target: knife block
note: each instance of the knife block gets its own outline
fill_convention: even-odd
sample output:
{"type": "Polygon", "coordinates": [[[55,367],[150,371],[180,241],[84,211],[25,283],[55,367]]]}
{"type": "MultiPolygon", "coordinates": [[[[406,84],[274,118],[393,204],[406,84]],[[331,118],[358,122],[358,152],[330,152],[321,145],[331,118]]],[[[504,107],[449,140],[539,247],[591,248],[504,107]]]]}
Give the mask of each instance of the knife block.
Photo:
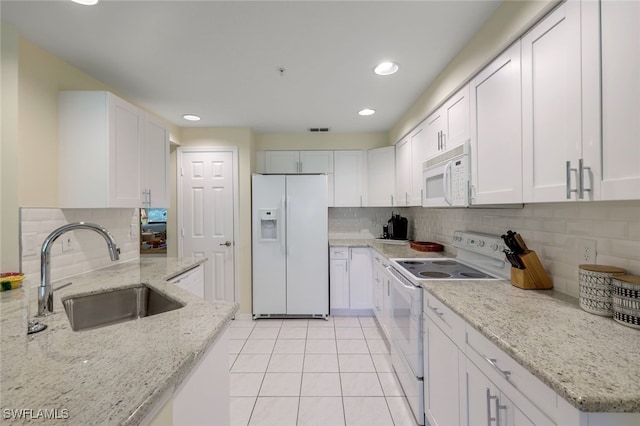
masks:
{"type": "Polygon", "coordinates": [[[529,251],[519,255],[523,265],[525,266],[525,269],[511,268],[511,284],[522,289],[549,289],[553,288],[552,282],[542,265],[535,251],[529,251]]]}

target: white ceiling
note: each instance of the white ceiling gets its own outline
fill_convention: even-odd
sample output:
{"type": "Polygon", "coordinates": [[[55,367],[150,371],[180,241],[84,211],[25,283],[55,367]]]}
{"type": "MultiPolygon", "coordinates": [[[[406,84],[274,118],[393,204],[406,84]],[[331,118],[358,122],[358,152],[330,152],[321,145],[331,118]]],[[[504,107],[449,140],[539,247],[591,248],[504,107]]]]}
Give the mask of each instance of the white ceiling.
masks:
{"type": "Polygon", "coordinates": [[[497,8],[502,1],[183,1],[125,1],[103,0],[95,6],[81,6],[68,1],[2,1],[0,5],[1,21],[14,24],[22,36],[113,88],[135,102],[180,126],[215,127],[249,127],[260,133],[281,132],[303,132],[310,127],[329,127],[334,132],[388,131],[497,8]],[[397,74],[385,77],[375,75],[371,69],[383,60],[396,61],[401,67],[397,74]],[[185,113],[199,114],[203,120],[194,124],[180,118],[185,113]],[[377,114],[362,118],[356,112],[365,107],[374,108],[377,114]],[[281,76],[279,66],[287,69],[281,76]]]}

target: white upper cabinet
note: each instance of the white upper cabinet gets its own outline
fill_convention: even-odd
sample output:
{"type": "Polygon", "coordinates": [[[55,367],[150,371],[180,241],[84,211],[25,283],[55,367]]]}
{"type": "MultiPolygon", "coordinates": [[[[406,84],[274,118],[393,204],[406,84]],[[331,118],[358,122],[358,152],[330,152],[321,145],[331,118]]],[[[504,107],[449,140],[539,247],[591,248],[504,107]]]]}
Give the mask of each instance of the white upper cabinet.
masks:
{"type": "Polygon", "coordinates": [[[470,112],[469,95],[469,85],[467,84],[452,96],[437,110],[425,120],[426,138],[426,159],[441,152],[459,145],[469,139],[470,112]]]}
{"type": "Polygon", "coordinates": [[[394,206],[395,177],[395,146],[385,147],[374,149],[368,151],[368,202],[369,206],[394,206]]]}
{"type": "Polygon", "coordinates": [[[170,204],[169,185],[169,158],[170,152],[169,143],[169,132],[166,123],[154,117],[149,114],[145,114],[145,124],[142,157],[141,161],[143,174],[142,185],[142,196],[143,206],[148,207],[155,207],[168,208],[170,204]]]}
{"type": "Polygon", "coordinates": [[[302,173],[322,173],[333,174],[333,151],[264,151],[264,173],[270,173],[293,174],[302,173]]]}
{"type": "Polygon", "coordinates": [[[299,151],[265,151],[264,162],[264,173],[277,173],[290,174],[299,173],[299,168],[300,158],[299,151]]]}
{"type": "Polygon", "coordinates": [[[471,136],[472,186],[471,203],[475,205],[522,203],[522,146],[521,101],[520,40],[510,47],[472,79],[470,86],[471,122],[470,130],[471,136]]]}
{"type": "Polygon", "coordinates": [[[411,181],[412,177],[411,172],[411,164],[412,160],[411,153],[411,142],[409,136],[406,136],[395,145],[396,169],[396,196],[394,200],[394,206],[408,206],[411,189],[411,181]]]}
{"type": "Polygon", "coordinates": [[[545,18],[522,38],[523,126],[523,178],[525,202],[548,202],[572,199],[594,199],[597,195],[594,190],[578,191],[580,184],[585,189],[593,189],[593,177],[598,175],[598,161],[583,152],[583,145],[599,146],[599,119],[597,70],[598,66],[597,49],[597,28],[589,28],[589,9],[598,5],[582,4],[578,1],[567,1],[545,18]],[[580,164],[592,169],[581,169],[580,164]]]}
{"type": "Polygon", "coordinates": [[[411,189],[409,192],[409,206],[422,206],[422,196],[423,192],[422,185],[422,166],[427,157],[427,135],[424,126],[420,125],[410,134],[411,150],[411,189]]]}
{"type": "Polygon", "coordinates": [[[455,94],[444,104],[444,108],[446,119],[446,129],[442,143],[443,149],[450,149],[461,144],[470,138],[470,114],[469,85],[467,84],[455,94]]]}
{"type": "Polygon", "coordinates": [[[300,151],[300,168],[299,173],[325,173],[329,174],[334,173],[334,162],[333,151],[300,151]]]}
{"type": "Polygon", "coordinates": [[[601,1],[602,71],[602,159],[601,198],[606,200],[623,199],[640,199],[640,1],[601,1]]]}
{"type": "Polygon", "coordinates": [[[139,109],[111,93],[102,91],[59,92],[59,200],[61,208],[95,208],[116,207],[121,208],[138,207],[142,205],[141,174],[141,159],[144,128],[144,115],[139,109]]]}
{"type": "Polygon", "coordinates": [[[334,151],[334,207],[360,207],[368,205],[367,194],[366,159],[367,161],[366,151],[357,150],[351,151],[334,151]]]}
{"type": "Polygon", "coordinates": [[[422,205],[422,165],[427,156],[427,143],[426,120],[419,125],[411,133],[396,144],[396,196],[394,200],[394,205],[401,206],[418,206],[422,205]]]}

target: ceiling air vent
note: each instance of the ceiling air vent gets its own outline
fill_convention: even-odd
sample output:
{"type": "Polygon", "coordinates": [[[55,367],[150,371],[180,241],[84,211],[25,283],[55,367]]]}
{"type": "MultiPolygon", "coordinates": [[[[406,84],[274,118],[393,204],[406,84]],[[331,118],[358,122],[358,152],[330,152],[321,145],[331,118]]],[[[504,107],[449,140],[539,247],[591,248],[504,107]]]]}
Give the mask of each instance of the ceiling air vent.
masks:
{"type": "Polygon", "coordinates": [[[313,133],[320,132],[329,132],[330,130],[330,128],[324,127],[317,127],[315,128],[309,128],[308,131],[313,133]]]}

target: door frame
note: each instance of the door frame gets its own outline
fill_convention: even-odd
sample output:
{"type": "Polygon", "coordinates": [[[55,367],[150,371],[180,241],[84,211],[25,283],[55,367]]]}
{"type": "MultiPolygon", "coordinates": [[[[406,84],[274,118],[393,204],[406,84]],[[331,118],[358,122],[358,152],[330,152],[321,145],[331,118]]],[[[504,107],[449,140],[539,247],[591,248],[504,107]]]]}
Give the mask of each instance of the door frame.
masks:
{"type": "Polygon", "coordinates": [[[239,160],[238,156],[239,148],[236,146],[222,146],[218,147],[177,147],[177,157],[176,171],[177,179],[177,204],[176,219],[179,229],[177,230],[178,250],[179,257],[183,251],[183,213],[182,209],[183,203],[183,191],[182,187],[183,169],[183,153],[206,153],[231,152],[232,156],[233,212],[233,231],[234,235],[233,242],[234,270],[233,286],[234,290],[234,302],[239,304],[239,244],[237,243],[239,236],[239,160]]]}

